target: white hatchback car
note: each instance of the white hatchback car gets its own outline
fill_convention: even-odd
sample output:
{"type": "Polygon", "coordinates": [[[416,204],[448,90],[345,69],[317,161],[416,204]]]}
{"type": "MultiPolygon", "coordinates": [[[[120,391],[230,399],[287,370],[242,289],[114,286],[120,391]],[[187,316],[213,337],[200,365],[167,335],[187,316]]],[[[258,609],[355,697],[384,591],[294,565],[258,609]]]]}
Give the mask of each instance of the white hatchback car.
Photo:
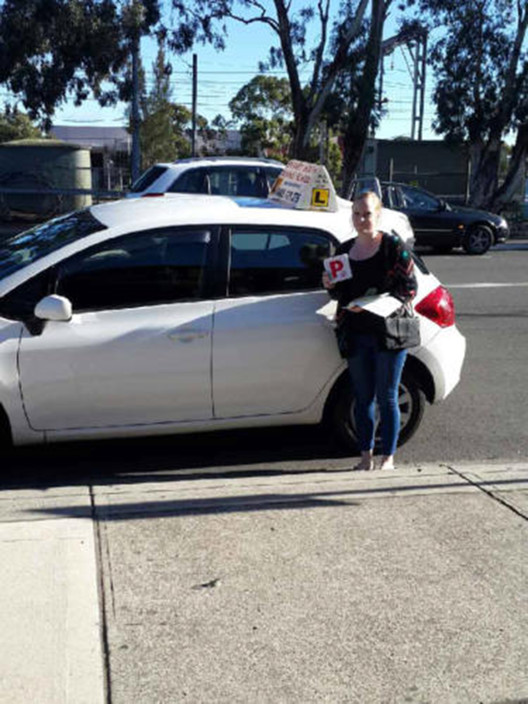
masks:
{"type": "MultiPolygon", "coordinates": [[[[312,424],[326,419],[352,447],[356,441],[345,364],[338,354],[332,324],[335,304],[321,287],[321,258],[330,255],[337,243],[351,236],[350,205],[333,213],[291,210],[264,200],[169,194],[157,199],[122,200],[72,213],[11,238],[0,252],[0,417],[3,436],[16,444],[292,424],[312,424]]],[[[458,383],[465,352],[465,340],[455,326],[452,296],[416,257],[418,285],[416,308],[421,317],[422,346],[409,352],[400,391],[402,417],[401,444],[418,428],[426,402],[442,401],[458,383]]]]}

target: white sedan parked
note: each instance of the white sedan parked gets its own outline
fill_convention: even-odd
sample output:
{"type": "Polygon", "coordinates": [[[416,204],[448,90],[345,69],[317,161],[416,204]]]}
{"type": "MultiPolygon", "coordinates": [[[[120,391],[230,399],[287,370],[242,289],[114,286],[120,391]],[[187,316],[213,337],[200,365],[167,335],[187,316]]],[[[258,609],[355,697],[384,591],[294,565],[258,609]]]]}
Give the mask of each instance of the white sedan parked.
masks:
{"type": "MultiPolygon", "coordinates": [[[[326,418],[353,447],[355,438],[345,365],[337,350],[332,327],[334,305],[320,286],[322,258],[331,254],[337,243],[351,236],[350,207],[332,213],[291,210],[263,200],[189,195],[168,195],[153,199],[126,200],[92,207],[51,221],[7,241],[0,253],[0,417],[3,436],[16,444],[319,422],[326,418]]],[[[465,352],[465,341],[455,326],[453,303],[448,292],[417,257],[418,294],[415,307],[421,317],[422,345],[410,351],[399,395],[402,414],[402,443],[418,428],[426,402],[442,401],[458,383],[465,352]]]]}

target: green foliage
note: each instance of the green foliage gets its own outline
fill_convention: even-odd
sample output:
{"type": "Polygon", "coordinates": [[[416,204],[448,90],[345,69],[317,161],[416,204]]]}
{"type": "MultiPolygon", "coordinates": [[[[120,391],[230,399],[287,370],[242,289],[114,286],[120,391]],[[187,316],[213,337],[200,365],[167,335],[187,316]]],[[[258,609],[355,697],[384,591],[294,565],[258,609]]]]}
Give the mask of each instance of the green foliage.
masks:
{"type": "Polygon", "coordinates": [[[42,137],[40,130],[34,126],[29,117],[25,114],[20,112],[15,108],[10,108],[8,105],[0,115],[0,143],[16,140],[38,138],[42,137]]]}
{"type": "Polygon", "coordinates": [[[288,152],[291,139],[293,115],[292,109],[291,92],[288,80],[271,76],[257,75],[247,84],[241,88],[229,104],[230,109],[234,119],[240,126],[243,153],[252,156],[261,156],[265,154],[270,157],[283,158],[288,152]]]}
{"type": "Polygon", "coordinates": [[[486,1],[422,0],[422,8],[431,12],[433,24],[441,24],[448,31],[431,47],[430,60],[435,72],[436,84],[434,98],[437,108],[437,117],[434,124],[436,131],[450,139],[459,141],[468,140],[472,142],[500,135],[516,125],[516,114],[528,108],[526,91],[518,90],[528,79],[528,63],[519,59],[515,60],[517,25],[516,4],[510,0],[492,0],[486,1]]]}
{"type": "Polygon", "coordinates": [[[140,135],[142,170],[157,162],[171,161],[180,158],[189,156],[191,149],[189,140],[184,136],[191,123],[191,113],[186,107],[172,102],[172,91],[170,83],[171,69],[166,62],[164,49],[161,45],[152,67],[154,79],[150,92],[145,91],[143,72],[141,77],[142,93],[140,100],[140,114],[141,120],[140,135]]]}
{"type": "MultiPolygon", "coordinates": [[[[362,20],[369,4],[368,0],[341,0],[342,13],[335,22],[334,43],[330,44],[331,24],[330,9],[333,4],[328,0],[321,0],[316,3],[294,3],[281,0],[265,3],[260,0],[195,0],[191,3],[180,0],[172,0],[172,5],[180,15],[179,24],[169,33],[171,45],[179,50],[186,45],[188,49],[194,40],[211,41],[218,47],[224,47],[226,32],[225,20],[229,19],[245,25],[260,24],[275,33],[277,45],[271,47],[267,60],[258,65],[260,70],[284,66],[287,70],[294,117],[290,153],[297,158],[306,158],[310,148],[310,136],[317,123],[336,78],[347,65],[349,49],[363,32],[362,20]],[[301,73],[309,65],[310,77],[306,86],[301,79],[301,73]]],[[[262,139],[255,132],[256,127],[253,123],[248,143],[255,145],[262,139]]],[[[259,133],[266,130],[265,126],[261,126],[259,133]]]]}
{"type": "Polygon", "coordinates": [[[342,172],[342,164],[343,162],[341,150],[336,142],[330,138],[328,146],[326,162],[326,166],[335,185],[337,190],[342,186],[340,181],[342,172]]]}
{"type": "Polygon", "coordinates": [[[82,103],[92,92],[102,105],[111,104],[130,95],[130,84],[123,80],[121,73],[129,58],[131,41],[135,35],[149,33],[160,17],[158,0],[131,0],[123,4],[109,0],[4,0],[0,7],[0,81],[19,97],[30,117],[49,126],[55,108],[72,96],[76,104],[82,103]],[[133,7],[141,9],[141,13],[130,12],[133,7]]]}
{"type": "Polygon", "coordinates": [[[470,187],[470,202],[474,205],[497,210],[519,179],[528,147],[528,141],[524,135],[528,117],[528,62],[523,52],[528,24],[528,2],[512,0],[421,0],[421,9],[430,13],[431,24],[446,30],[431,48],[430,61],[435,71],[436,85],[434,97],[438,113],[433,127],[449,140],[468,141],[472,164],[472,173],[470,187]],[[509,130],[517,130],[517,138],[522,127],[524,137],[517,143],[516,154],[502,186],[498,188],[498,177],[501,159],[501,141],[509,130]]]}

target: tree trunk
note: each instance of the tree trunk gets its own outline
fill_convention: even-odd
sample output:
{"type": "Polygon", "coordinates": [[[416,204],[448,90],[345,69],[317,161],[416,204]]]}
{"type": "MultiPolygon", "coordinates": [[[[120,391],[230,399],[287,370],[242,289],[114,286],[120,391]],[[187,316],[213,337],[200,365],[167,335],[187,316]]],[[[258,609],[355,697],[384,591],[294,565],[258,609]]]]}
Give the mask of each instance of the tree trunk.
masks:
{"type": "Polygon", "coordinates": [[[497,189],[498,179],[498,174],[501,150],[501,139],[493,138],[485,143],[481,141],[471,143],[469,149],[471,164],[470,195],[469,204],[474,207],[487,209],[491,208],[493,198],[494,194],[497,189]]]}
{"type": "Polygon", "coordinates": [[[309,160],[309,154],[310,150],[309,146],[308,123],[308,115],[304,112],[295,116],[293,137],[290,146],[290,158],[302,160],[309,160]]]}
{"type": "Polygon", "coordinates": [[[515,144],[511,155],[509,167],[504,181],[500,188],[496,190],[491,205],[493,210],[498,212],[515,199],[515,196],[523,192],[522,184],[525,173],[525,168],[526,158],[528,154],[528,122],[519,126],[515,144]]]}
{"type": "Polygon", "coordinates": [[[366,51],[366,57],[362,75],[360,81],[360,88],[357,109],[350,113],[343,140],[344,151],[343,156],[341,196],[349,199],[353,179],[363,151],[368,135],[369,127],[376,94],[375,85],[379,65],[381,50],[381,42],[386,8],[384,0],[373,0],[371,21],[366,51]]]}

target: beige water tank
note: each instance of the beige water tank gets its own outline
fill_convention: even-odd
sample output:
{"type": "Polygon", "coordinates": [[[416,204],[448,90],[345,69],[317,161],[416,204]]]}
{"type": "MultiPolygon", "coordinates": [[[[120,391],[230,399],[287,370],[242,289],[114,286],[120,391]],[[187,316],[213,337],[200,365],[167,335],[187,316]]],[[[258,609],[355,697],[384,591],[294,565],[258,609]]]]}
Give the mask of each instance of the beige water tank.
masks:
{"type": "Polygon", "coordinates": [[[91,205],[92,199],[90,194],[42,193],[2,193],[2,188],[14,188],[29,191],[38,191],[44,189],[92,189],[90,153],[86,148],[50,139],[26,139],[0,144],[0,219],[9,220],[18,219],[41,220],[91,205]]]}

